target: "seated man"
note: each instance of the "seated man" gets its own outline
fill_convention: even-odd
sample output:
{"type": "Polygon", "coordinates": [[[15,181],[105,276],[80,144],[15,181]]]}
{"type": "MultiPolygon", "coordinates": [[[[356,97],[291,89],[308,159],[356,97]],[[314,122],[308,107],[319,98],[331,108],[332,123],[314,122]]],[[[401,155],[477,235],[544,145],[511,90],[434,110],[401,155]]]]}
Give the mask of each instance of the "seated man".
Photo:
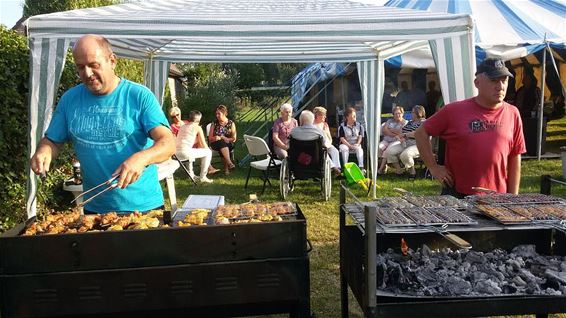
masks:
{"type": "Polygon", "coordinates": [[[310,111],[306,110],[301,113],[299,120],[300,120],[300,126],[295,128],[291,131],[291,135],[294,139],[301,140],[315,140],[322,136],[324,143],[324,147],[327,148],[328,153],[331,160],[331,168],[335,176],[339,176],[341,174],[339,160],[339,155],[337,150],[333,147],[331,143],[320,129],[314,125],[314,121],[315,115],[310,111]]]}
{"type": "Polygon", "coordinates": [[[362,170],[364,167],[364,152],[361,145],[364,134],[364,127],[360,123],[356,121],[356,112],[354,108],[348,107],[345,112],[345,122],[340,125],[339,132],[340,143],[339,148],[344,163],[348,162],[349,153],[355,153],[358,161],[358,165],[362,170]]]}
{"type": "Polygon", "coordinates": [[[176,140],[176,156],[182,161],[189,160],[189,172],[193,177],[193,164],[194,160],[200,158],[201,160],[200,175],[194,179],[196,179],[204,183],[211,183],[214,181],[206,177],[208,172],[213,173],[217,171],[213,167],[214,171],[210,171],[211,167],[210,164],[212,156],[212,151],[207,146],[205,140],[203,131],[199,124],[202,114],[198,111],[191,111],[189,114],[189,123],[182,126],[179,130],[176,140]],[[193,147],[197,144],[197,148],[193,147]]]}

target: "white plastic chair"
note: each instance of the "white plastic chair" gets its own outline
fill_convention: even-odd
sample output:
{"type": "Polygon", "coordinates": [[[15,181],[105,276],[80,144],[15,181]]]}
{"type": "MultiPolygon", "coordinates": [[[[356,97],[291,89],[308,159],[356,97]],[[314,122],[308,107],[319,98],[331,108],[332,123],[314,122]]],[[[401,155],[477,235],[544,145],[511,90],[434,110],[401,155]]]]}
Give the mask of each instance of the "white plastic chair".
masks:
{"type": "Polygon", "coordinates": [[[245,189],[247,187],[252,168],[259,170],[263,172],[263,183],[262,194],[264,193],[267,182],[271,187],[271,183],[269,179],[269,175],[272,170],[276,170],[281,164],[281,160],[274,159],[275,157],[271,152],[265,140],[259,137],[247,135],[243,136],[247,148],[249,153],[253,158],[257,158],[258,160],[250,162],[250,166],[248,172],[245,185],[245,189]],[[258,159],[264,156],[266,156],[265,159],[258,159]]]}

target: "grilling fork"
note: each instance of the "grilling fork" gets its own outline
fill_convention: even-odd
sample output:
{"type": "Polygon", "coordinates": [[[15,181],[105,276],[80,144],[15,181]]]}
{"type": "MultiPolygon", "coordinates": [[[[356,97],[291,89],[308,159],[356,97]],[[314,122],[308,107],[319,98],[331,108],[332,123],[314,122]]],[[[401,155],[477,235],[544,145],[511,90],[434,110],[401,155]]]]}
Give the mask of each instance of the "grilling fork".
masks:
{"type": "Polygon", "coordinates": [[[106,188],[105,188],[94,195],[88,199],[77,205],[81,207],[88,203],[98,196],[106,192],[114,189],[117,187],[117,183],[115,182],[119,176],[120,175],[116,175],[108,180],[103,182],[96,186],[88,190],[81,193],[74,198],[71,202],[72,203],[76,201],[77,199],[81,198],[85,195],[101,187],[106,186],[106,188]]]}

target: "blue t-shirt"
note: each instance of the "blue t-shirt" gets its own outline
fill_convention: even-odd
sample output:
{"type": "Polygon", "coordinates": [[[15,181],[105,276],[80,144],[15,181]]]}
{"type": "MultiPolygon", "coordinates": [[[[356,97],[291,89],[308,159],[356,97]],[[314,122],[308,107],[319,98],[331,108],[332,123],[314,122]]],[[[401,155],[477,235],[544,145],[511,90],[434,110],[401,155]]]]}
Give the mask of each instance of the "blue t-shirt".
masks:
{"type": "MultiPolygon", "coordinates": [[[[133,154],[152,146],[153,142],[149,134],[150,130],[161,125],[168,127],[168,122],[157,100],[150,90],[143,86],[122,78],[115,90],[109,94],[100,96],[94,95],[82,84],[71,89],[63,95],[53,114],[53,118],[45,134],[47,138],[56,143],[72,142],[83,172],[83,189],[87,190],[109,179],[118,166],[133,154]]],[[[123,189],[114,189],[99,196],[85,206],[86,210],[102,213],[109,212],[146,211],[163,205],[163,194],[157,176],[157,166],[152,164],[146,167],[138,180],[123,189]]],[[[91,196],[98,192],[93,190],[91,196]]]]}

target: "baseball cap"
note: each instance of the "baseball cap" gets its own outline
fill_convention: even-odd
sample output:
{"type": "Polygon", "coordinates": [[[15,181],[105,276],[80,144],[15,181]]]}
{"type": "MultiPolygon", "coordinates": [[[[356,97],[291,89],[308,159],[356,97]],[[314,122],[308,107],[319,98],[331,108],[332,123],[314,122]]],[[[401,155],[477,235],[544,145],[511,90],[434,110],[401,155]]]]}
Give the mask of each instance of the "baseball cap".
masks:
{"type": "Polygon", "coordinates": [[[512,73],[508,69],[503,61],[499,59],[488,58],[483,61],[477,68],[476,75],[484,73],[490,78],[495,78],[503,76],[514,77],[512,73]]]}

